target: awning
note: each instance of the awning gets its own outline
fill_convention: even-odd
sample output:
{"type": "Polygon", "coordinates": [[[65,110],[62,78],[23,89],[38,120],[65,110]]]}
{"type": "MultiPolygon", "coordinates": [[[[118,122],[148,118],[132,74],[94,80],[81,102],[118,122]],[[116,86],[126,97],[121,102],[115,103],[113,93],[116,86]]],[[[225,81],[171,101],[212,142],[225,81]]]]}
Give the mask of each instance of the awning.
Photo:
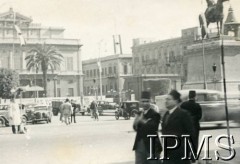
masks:
{"type": "Polygon", "coordinates": [[[43,88],[39,86],[32,86],[26,85],[28,86],[22,86],[18,87],[18,89],[22,89],[24,91],[22,92],[36,91],[44,91],[44,88],[43,88]]]}

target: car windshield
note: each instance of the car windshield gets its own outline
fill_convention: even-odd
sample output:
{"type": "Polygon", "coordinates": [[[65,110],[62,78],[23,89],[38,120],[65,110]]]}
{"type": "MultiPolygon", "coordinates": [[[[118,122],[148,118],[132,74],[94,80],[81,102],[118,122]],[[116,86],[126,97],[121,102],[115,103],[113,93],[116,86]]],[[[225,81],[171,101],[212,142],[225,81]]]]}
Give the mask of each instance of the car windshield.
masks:
{"type": "Polygon", "coordinates": [[[45,106],[37,106],[39,107],[34,107],[34,110],[37,111],[46,111],[48,108],[45,106]]]}

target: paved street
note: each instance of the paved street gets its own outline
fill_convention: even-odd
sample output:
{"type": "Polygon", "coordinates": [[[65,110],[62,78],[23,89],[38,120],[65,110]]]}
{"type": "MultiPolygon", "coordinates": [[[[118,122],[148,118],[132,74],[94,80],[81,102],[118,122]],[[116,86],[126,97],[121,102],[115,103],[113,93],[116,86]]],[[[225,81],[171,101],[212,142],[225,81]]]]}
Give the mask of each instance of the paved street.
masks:
{"type": "MultiPolygon", "coordinates": [[[[125,120],[121,117],[120,120],[115,120],[114,116],[102,116],[99,121],[94,121],[88,116],[77,116],[77,123],[68,126],[58,121],[58,117],[54,117],[52,124],[45,124],[41,123],[36,125],[28,125],[29,133],[27,134],[23,134],[13,135],[10,128],[0,128],[0,143],[1,163],[6,164],[101,164],[105,163],[124,164],[132,164],[134,160],[134,152],[131,150],[135,136],[135,132],[133,132],[132,127],[133,119],[129,120],[125,120]]],[[[207,128],[201,131],[201,135],[206,134],[212,134],[214,139],[216,135],[222,134],[226,134],[225,128],[214,130],[216,129],[207,128]]],[[[234,147],[240,147],[240,141],[239,136],[240,132],[240,128],[232,128],[230,132],[234,135],[236,143],[234,147]]],[[[218,148],[212,144],[214,140],[210,140],[211,145],[209,149],[213,150],[218,148]]],[[[239,154],[237,154],[236,158],[240,159],[239,154]]]]}

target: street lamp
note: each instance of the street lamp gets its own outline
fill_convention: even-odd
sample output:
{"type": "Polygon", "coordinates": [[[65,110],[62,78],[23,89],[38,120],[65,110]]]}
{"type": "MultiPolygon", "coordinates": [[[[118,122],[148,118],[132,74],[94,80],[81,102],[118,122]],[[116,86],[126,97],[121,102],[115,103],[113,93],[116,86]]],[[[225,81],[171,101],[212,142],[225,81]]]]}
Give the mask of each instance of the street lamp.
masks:
{"type": "Polygon", "coordinates": [[[56,87],[57,76],[54,76],[53,81],[54,79],[54,97],[57,97],[56,90],[57,90],[56,87]]]}
{"type": "Polygon", "coordinates": [[[212,65],[212,67],[214,74],[213,83],[214,81],[214,87],[216,91],[216,71],[217,67],[215,63],[212,65]]]}

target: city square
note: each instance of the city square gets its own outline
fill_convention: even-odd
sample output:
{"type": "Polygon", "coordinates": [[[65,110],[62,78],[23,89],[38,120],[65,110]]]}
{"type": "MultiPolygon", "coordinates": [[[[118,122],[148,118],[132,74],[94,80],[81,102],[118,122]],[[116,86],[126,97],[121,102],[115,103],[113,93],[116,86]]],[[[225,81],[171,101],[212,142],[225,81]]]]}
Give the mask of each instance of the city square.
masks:
{"type": "Polygon", "coordinates": [[[240,163],[240,78],[239,74],[240,64],[240,13],[238,0],[193,0],[171,1],[143,0],[121,1],[107,0],[103,2],[96,0],[49,1],[43,0],[36,2],[28,0],[7,0],[0,3],[0,158],[0,163],[9,164],[35,163],[44,164],[105,164],[147,164],[151,161],[145,159],[154,150],[156,158],[163,158],[166,147],[174,163],[163,160],[152,161],[165,164],[177,164],[240,163]],[[184,141],[191,149],[183,152],[194,158],[196,154],[200,155],[198,160],[177,160],[183,151],[183,145],[184,141]],[[163,145],[170,142],[164,139],[165,135],[171,138],[177,137],[175,146],[163,145]],[[148,136],[156,135],[153,149],[149,148],[152,143],[148,136]],[[192,146],[181,135],[190,135],[192,146]],[[77,119],[70,123],[69,117],[77,119]],[[209,154],[205,151],[209,144],[209,154]]]}
{"type": "MultiPolygon", "coordinates": [[[[10,128],[0,128],[1,148],[0,146],[1,154],[1,162],[10,164],[15,163],[22,164],[26,163],[47,164],[49,163],[54,164],[77,164],[81,163],[90,164],[134,164],[134,153],[132,150],[135,133],[132,127],[133,119],[127,120],[122,119],[118,120],[115,119],[114,115],[109,115],[105,116],[101,116],[99,121],[95,121],[89,116],[77,116],[77,123],[67,126],[63,123],[59,121],[59,117],[54,116],[52,124],[40,123],[36,125],[27,125],[29,132],[26,134],[12,135],[10,128]]],[[[226,125],[221,128],[217,128],[210,124],[206,124],[201,131],[200,139],[204,135],[212,135],[211,143],[217,135],[226,134],[226,125]]],[[[238,135],[240,130],[238,126],[232,124],[231,129],[231,133],[235,138],[235,143],[232,147],[236,148],[237,153],[235,157],[232,161],[232,163],[239,163],[240,156],[239,155],[239,145],[240,141],[238,135]]],[[[221,150],[215,145],[210,143],[210,157],[215,161],[214,150],[221,150]]],[[[221,152],[225,157],[226,151],[221,152]]],[[[203,157],[203,150],[200,156],[203,157]]],[[[161,129],[159,129],[159,133],[161,133],[161,129]]]]}

